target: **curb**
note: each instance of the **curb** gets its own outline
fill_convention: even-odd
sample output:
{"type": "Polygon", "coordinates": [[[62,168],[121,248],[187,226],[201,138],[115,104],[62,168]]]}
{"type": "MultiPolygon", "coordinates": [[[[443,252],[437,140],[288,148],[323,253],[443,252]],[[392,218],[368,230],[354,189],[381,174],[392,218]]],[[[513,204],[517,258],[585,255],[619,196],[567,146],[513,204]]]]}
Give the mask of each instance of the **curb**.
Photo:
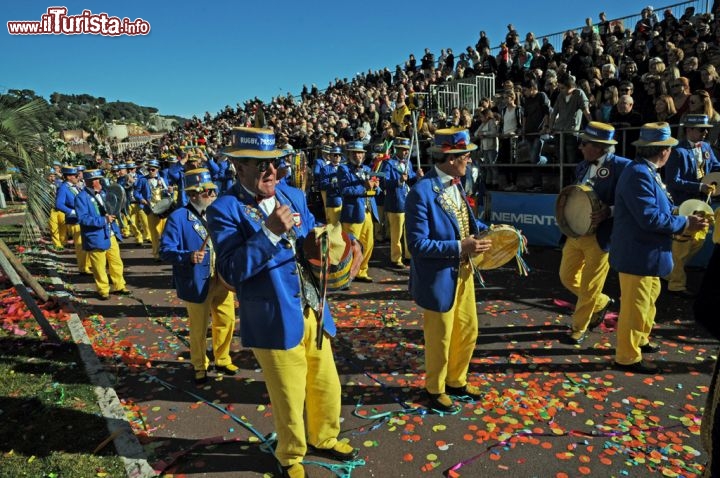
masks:
{"type": "MultiPolygon", "coordinates": [[[[80,356],[97,398],[97,402],[105,419],[117,452],[125,467],[128,478],[145,478],[159,476],[149,464],[144,450],[131,428],[116,392],[113,387],[111,377],[106,371],[92,348],[90,340],[72,302],[68,300],[67,304],[72,310],[68,324],[71,335],[77,345],[80,356]]],[[[58,276],[51,276],[50,280],[52,284],[64,290],[64,283],[58,276]]],[[[66,291],[55,295],[71,297],[66,291]]],[[[52,261],[50,253],[45,252],[45,256],[52,261]]],[[[57,266],[49,269],[57,274],[57,266]]]]}

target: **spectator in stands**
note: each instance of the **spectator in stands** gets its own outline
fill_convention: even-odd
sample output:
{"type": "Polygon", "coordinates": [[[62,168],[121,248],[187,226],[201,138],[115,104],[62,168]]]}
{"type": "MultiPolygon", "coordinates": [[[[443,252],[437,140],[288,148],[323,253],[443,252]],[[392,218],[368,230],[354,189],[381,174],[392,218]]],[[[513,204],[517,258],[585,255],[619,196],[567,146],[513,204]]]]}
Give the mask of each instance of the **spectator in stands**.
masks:
{"type": "Polygon", "coordinates": [[[434,67],[435,60],[434,55],[429,48],[425,48],[425,52],[421,60],[421,69],[426,77],[428,77],[431,71],[434,67]]]}
{"type": "Polygon", "coordinates": [[[707,64],[702,66],[699,70],[702,84],[702,89],[710,93],[710,95],[716,107],[720,101],[720,76],[717,71],[715,66],[711,64],[707,64]]]}
{"type": "Polygon", "coordinates": [[[639,132],[637,128],[643,125],[643,119],[639,112],[633,110],[634,102],[633,98],[628,95],[622,95],[619,99],[617,105],[617,109],[611,112],[609,123],[613,125],[618,131],[616,138],[618,142],[616,149],[621,156],[628,157],[635,157],[635,150],[631,143],[637,139],[639,132]]]}
{"type": "MultiPolygon", "coordinates": [[[[503,93],[503,103],[500,109],[500,141],[499,158],[498,162],[502,164],[514,165],[516,162],[517,148],[517,144],[519,137],[523,130],[524,114],[523,108],[517,104],[517,98],[514,91],[510,90],[503,93]]],[[[505,170],[505,191],[517,191],[516,181],[518,170],[512,167],[505,170]]]]}
{"type": "Polygon", "coordinates": [[[689,106],[688,101],[690,97],[689,80],[684,77],[680,77],[670,84],[670,93],[673,99],[677,113],[681,116],[685,114],[689,106]]]}
{"type": "Polygon", "coordinates": [[[546,133],[552,131],[555,136],[556,145],[563,163],[570,164],[577,162],[578,144],[577,133],[581,127],[583,116],[588,122],[592,120],[590,113],[588,96],[576,87],[575,78],[571,75],[565,74],[558,78],[559,95],[553,107],[546,133]],[[562,144],[562,150],[559,149],[562,144]]]}
{"type": "MultiPolygon", "coordinates": [[[[674,130],[676,132],[681,119],[676,110],[671,96],[667,95],[662,95],[655,101],[655,116],[647,122],[665,122],[669,124],[671,128],[671,134],[674,130]]],[[[677,133],[673,133],[673,137],[677,137],[677,133]]]]}
{"type": "Polygon", "coordinates": [[[499,186],[499,175],[498,168],[491,166],[497,163],[499,146],[498,135],[498,122],[495,113],[489,108],[484,108],[481,112],[481,116],[482,120],[481,124],[474,133],[476,140],[480,143],[481,155],[482,160],[487,167],[483,169],[487,189],[497,190],[499,186]]]}
{"type": "Polygon", "coordinates": [[[619,94],[618,89],[614,86],[610,86],[602,91],[603,98],[595,110],[595,120],[606,123],[610,121],[610,115],[612,110],[617,104],[619,100],[619,94]]]}
{"type": "Polygon", "coordinates": [[[526,35],[525,41],[523,45],[523,46],[526,50],[530,52],[534,52],[536,49],[540,49],[540,45],[538,41],[536,40],[533,32],[528,32],[526,35]]]}
{"type": "MultiPolygon", "coordinates": [[[[523,136],[530,146],[530,161],[532,165],[537,165],[541,164],[541,155],[544,142],[542,135],[544,126],[548,124],[551,110],[550,100],[544,92],[540,92],[536,80],[530,80],[523,87],[524,105],[523,136]]],[[[531,192],[538,192],[542,190],[542,181],[541,170],[535,166],[533,169],[533,183],[531,187],[531,192]]]]}

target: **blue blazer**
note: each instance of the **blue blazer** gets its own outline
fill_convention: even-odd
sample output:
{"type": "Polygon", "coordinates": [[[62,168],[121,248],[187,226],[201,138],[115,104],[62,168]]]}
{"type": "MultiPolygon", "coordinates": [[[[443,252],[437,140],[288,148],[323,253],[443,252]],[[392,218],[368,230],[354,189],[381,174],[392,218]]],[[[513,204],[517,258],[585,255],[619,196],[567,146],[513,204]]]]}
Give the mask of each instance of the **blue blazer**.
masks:
{"type": "Polygon", "coordinates": [[[75,199],[78,194],[77,189],[73,187],[67,182],[63,182],[57,187],[55,202],[55,208],[65,214],[65,222],[72,225],[78,223],[78,218],[75,207],[75,199]]]}
{"type": "Polygon", "coordinates": [[[187,207],[174,210],[168,217],[160,242],[159,254],[162,260],[171,264],[173,268],[173,281],[179,299],[194,303],[203,303],[206,299],[209,289],[209,282],[211,274],[211,268],[209,246],[205,248],[206,254],[202,262],[197,264],[191,262],[191,254],[200,249],[207,234],[206,230],[195,211],[187,207]]]}
{"type": "Polygon", "coordinates": [[[163,176],[168,186],[174,186],[178,190],[177,203],[182,206],[186,205],[188,201],[187,196],[184,190],[184,168],[180,163],[176,163],[163,170],[164,175],[163,176]]]}
{"type": "MultiPolygon", "coordinates": [[[[599,168],[594,179],[593,189],[601,201],[608,206],[613,206],[615,202],[616,185],[625,167],[631,164],[631,160],[610,153],[606,158],[601,168],[599,168]]],[[[606,252],[610,249],[610,239],[614,222],[612,215],[598,225],[596,232],[596,239],[601,249],[606,252]]],[[[581,182],[590,166],[587,161],[583,161],[577,165],[575,173],[577,182],[581,182]]]]}
{"type": "Polygon", "coordinates": [[[614,218],[609,257],[611,266],[619,272],[641,276],[663,277],[669,274],[673,267],[671,247],[672,243],[672,235],[680,232],[686,227],[687,217],[672,215],[673,205],[650,166],[643,159],[638,159],[626,167],[619,180],[616,187],[614,218]]]}
{"type": "Polygon", "coordinates": [[[219,193],[224,192],[232,186],[233,179],[231,171],[229,167],[231,163],[227,160],[216,161],[212,156],[207,162],[207,167],[211,175],[213,181],[216,185],[219,193]]]}
{"type": "MultiPolygon", "coordinates": [[[[75,208],[80,226],[83,250],[87,251],[98,250],[108,250],[111,244],[110,239],[113,233],[121,243],[122,237],[117,220],[110,225],[107,222],[105,216],[100,214],[99,205],[94,196],[88,188],[83,188],[81,192],[75,197],[75,208]]],[[[105,197],[105,191],[101,191],[102,200],[104,201],[105,197]]]]}
{"type": "Polygon", "coordinates": [[[408,177],[406,182],[401,181],[402,172],[399,160],[395,158],[382,162],[382,171],[386,177],[382,180],[383,189],[385,193],[384,207],[386,212],[399,213],[405,212],[405,207],[406,199],[411,187],[417,180],[417,176],[410,162],[406,161],[405,166],[408,177]]]}
{"type": "MultiPolygon", "coordinates": [[[[235,288],[240,305],[240,327],[243,346],[270,349],[289,349],[299,345],[304,333],[304,319],[299,278],[296,271],[296,258],[288,240],[284,239],[274,246],[260,227],[266,217],[253,197],[237,182],[228,192],[217,199],[207,210],[208,223],[217,254],[216,267],[222,278],[235,288]]],[[[309,211],[303,192],[293,187],[278,185],[276,189],[276,201],[289,205],[296,217],[296,226],[292,229],[297,237],[296,249],[301,252],[303,240],[315,225],[315,219],[309,211]]],[[[336,332],[336,328],[326,301],[323,321],[324,331],[333,337],[336,332]]]]}
{"type": "MultiPolygon", "coordinates": [[[[417,304],[422,308],[445,313],[453,307],[460,263],[460,253],[459,242],[462,238],[459,224],[454,214],[445,203],[442,194],[444,187],[433,167],[426,175],[417,182],[408,195],[406,206],[406,233],[408,246],[412,255],[410,277],[410,293],[417,304]]],[[[470,221],[470,234],[473,235],[488,228],[485,224],[475,219],[464,192],[461,187],[461,192],[470,221]]]]}
{"type": "Polygon", "coordinates": [[[363,223],[365,219],[366,200],[369,200],[372,217],[375,222],[379,222],[379,216],[375,199],[376,191],[370,194],[365,188],[365,179],[362,179],[357,173],[363,171],[369,177],[373,171],[367,166],[362,164],[359,168],[346,164],[341,164],[337,173],[339,186],[342,196],[342,207],[340,221],[342,223],[363,223]]]}
{"type": "Polygon", "coordinates": [[[329,164],[320,169],[320,177],[319,184],[320,190],[327,192],[326,197],[326,203],[327,207],[338,207],[342,206],[342,196],[338,179],[338,174],[340,166],[338,164],[337,170],[333,165],[329,164]]]}
{"type": "MultiPolygon", "coordinates": [[[[702,197],[699,191],[701,181],[697,179],[697,163],[692,149],[692,145],[688,140],[683,140],[674,148],[668,161],[665,167],[665,181],[675,204],[679,206],[683,202],[689,199],[707,199],[702,197]]],[[[716,171],[720,171],[720,164],[709,144],[702,142],[701,149],[703,155],[704,161],[703,169],[705,174],[716,171]]]]}

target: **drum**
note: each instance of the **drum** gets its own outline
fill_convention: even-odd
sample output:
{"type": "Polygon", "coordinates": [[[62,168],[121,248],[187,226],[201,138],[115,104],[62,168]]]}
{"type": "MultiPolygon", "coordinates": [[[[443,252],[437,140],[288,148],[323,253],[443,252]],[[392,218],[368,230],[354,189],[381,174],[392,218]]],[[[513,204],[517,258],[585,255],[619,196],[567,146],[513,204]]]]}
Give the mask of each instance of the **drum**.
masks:
{"type": "Polygon", "coordinates": [[[166,218],[175,208],[175,203],[171,197],[165,197],[158,202],[151,206],[151,212],[161,218],[166,218]]]}
{"type": "Polygon", "coordinates": [[[720,196],[720,172],[710,172],[702,178],[702,183],[715,186],[714,192],[712,193],[712,197],[720,196]]]}
{"type": "Polygon", "coordinates": [[[472,258],[473,263],[476,268],[482,270],[489,270],[498,268],[503,266],[516,257],[521,270],[526,274],[527,267],[522,259],[522,255],[525,251],[525,245],[521,233],[513,226],[501,224],[491,226],[485,237],[492,241],[492,246],[487,252],[477,255],[472,258]]]}
{"type": "Polygon", "coordinates": [[[555,215],[558,226],[562,233],[569,237],[573,238],[593,234],[597,227],[592,225],[592,213],[599,211],[602,207],[602,203],[597,196],[594,190],[589,185],[570,185],[561,190],[556,201],[555,210],[555,215]]]}
{"type": "Polygon", "coordinates": [[[342,231],[340,225],[328,225],[323,228],[315,228],[304,240],[303,249],[305,257],[310,265],[311,270],[316,279],[320,280],[321,271],[320,246],[317,242],[317,235],[327,230],[329,242],[329,251],[328,255],[329,265],[329,271],[327,279],[327,290],[332,291],[342,290],[348,287],[358,271],[363,258],[362,251],[354,247],[350,238],[346,233],[342,231]]]}

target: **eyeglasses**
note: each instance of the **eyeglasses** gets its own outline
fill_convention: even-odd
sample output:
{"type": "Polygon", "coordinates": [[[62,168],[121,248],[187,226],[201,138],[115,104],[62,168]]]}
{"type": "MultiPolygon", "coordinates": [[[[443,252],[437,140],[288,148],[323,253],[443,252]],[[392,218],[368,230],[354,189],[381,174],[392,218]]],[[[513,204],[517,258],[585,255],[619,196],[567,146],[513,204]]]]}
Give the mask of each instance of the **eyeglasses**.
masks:
{"type": "Polygon", "coordinates": [[[280,158],[275,158],[273,159],[267,159],[257,163],[257,168],[259,172],[263,173],[267,171],[271,164],[276,170],[280,164],[280,158]]]}
{"type": "Polygon", "coordinates": [[[149,173],[150,172],[154,172],[159,170],[156,168],[148,168],[149,173]]]}
{"type": "Polygon", "coordinates": [[[210,197],[215,196],[217,195],[217,191],[214,189],[207,189],[209,190],[205,190],[199,194],[202,196],[205,197],[210,197]]]}

